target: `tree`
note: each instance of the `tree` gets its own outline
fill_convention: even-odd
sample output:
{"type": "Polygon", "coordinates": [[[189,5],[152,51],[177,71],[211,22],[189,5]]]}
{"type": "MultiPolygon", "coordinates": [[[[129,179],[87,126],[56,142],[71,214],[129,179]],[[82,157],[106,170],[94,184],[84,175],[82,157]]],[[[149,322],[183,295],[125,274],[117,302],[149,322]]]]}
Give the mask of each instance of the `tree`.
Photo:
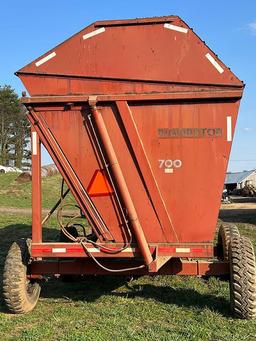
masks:
{"type": "Polygon", "coordinates": [[[25,107],[20,104],[18,96],[10,86],[6,85],[4,87],[0,86],[0,164],[7,166],[15,166],[19,168],[30,159],[30,152],[28,148],[30,132],[30,127],[29,123],[26,118],[26,111],[25,107]]]}

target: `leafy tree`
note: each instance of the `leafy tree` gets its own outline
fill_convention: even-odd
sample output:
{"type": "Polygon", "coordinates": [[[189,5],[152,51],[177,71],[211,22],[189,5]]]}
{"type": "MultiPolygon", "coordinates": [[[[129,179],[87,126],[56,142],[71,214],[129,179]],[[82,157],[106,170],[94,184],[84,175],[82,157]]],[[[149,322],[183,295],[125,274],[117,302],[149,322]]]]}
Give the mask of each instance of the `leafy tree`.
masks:
{"type": "Polygon", "coordinates": [[[18,96],[10,86],[6,85],[4,86],[0,86],[0,164],[7,166],[15,166],[21,168],[24,163],[27,163],[30,158],[30,152],[28,148],[30,132],[30,127],[29,123],[26,118],[26,111],[24,107],[19,102],[18,96]]]}

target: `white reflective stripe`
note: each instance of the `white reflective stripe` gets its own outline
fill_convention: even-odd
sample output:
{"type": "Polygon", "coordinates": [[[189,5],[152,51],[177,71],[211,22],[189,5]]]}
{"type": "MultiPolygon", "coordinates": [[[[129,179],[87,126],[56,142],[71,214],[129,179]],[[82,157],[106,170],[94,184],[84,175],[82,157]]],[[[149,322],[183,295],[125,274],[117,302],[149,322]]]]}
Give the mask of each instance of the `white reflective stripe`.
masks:
{"type": "Polygon", "coordinates": [[[103,27],[101,28],[100,28],[91,32],[87,34],[83,35],[83,38],[84,40],[92,37],[101,33],[105,32],[105,28],[103,27]]]}
{"type": "Polygon", "coordinates": [[[45,57],[35,63],[35,64],[37,67],[41,65],[51,59],[57,55],[55,54],[57,53],[53,52],[51,53],[45,57]]]}
{"type": "Polygon", "coordinates": [[[32,155],[37,155],[37,132],[32,132],[32,155]]]}
{"type": "Polygon", "coordinates": [[[87,251],[92,253],[95,252],[101,252],[100,249],[96,248],[86,248],[87,251]]]}
{"type": "MultiPolygon", "coordinates": [[[[65,253],[67,252],[66,248],[52,248],[52,253],[65,253]]],[[[91,253],[96,253],[103,252],[100,249],[100,248],[87,248],[86,250],[91,253]]],[[[120,251],[122,252],[131,253],[129,252],[134,252],[137,250],[134,248],[125,248],[127,249],[120,251]]],[[[102,247],[103,251],[104,249],[104,247],[102,247]]]]}
{"type": "Polygon", "coordinates": [[[178,26],[166,23],[165,22],[164,27],[168,29],[177,31],[183,33],[188,33],[188,29],[183,27],[178,26]]]}
{"type": "Polygon", "coordinates": [[[189,248],[176,248],[176,252],[179,253],[190,253],[191,249],[189,248]]]}
{"type": "Polygon", "coordinates": [[[173,168],[165,168],[164,172],[168,174],[173,173],[173,168]]]}
{"type": "Polygon", "coordinates": [[[224,70],[218,63],[214,58],[214,57],[211,56],[210,53],[207,53],[205,56],[218,71],[219,73],[223,73],[224,71],[224,70]]]}
{"type": "Polygon", "coordinates": [[[123,252],[134,252],[137,250],[134,248],[127,248],[124,250],[121,251],[123,252]]]}
{"type": "Polygon", "coordinates": [[[231,116],[227,116],[227,141],[232,141],[232,118],[231,116]]]}
{"type": "Polygon", "coordinates": [[[52,248],[52,253],[66,253],[66,248],[52,248]]]}

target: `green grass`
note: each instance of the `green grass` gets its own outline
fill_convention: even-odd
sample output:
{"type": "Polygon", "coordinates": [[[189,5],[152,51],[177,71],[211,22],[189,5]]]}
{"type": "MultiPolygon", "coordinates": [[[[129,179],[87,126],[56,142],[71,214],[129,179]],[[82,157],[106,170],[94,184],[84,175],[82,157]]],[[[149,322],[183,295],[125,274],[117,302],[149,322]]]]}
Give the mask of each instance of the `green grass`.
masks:
{"type": "MultiPolygon", "coordinates": [[[[22,184],[17,182],[16,179],[18,175],[15,173],[0,174],[0,206],[19,208],[31,208],[31,181],[22,184]]],[[[60,189],[62,177],[59,175],[55,175],[50,177],[44,178],[42,180],[42,208],[51,208],[56,202],[59,198],[60,194],[60,189]]],[[[70,199],[71,196],[68,195],[70,199]]]]}
{"type": "MultiPolygon", "coordinates": [[[[31,313],[24,315],[12,315],[7,312],[0,294],[0,340],[115,340],[197,340],[225,341],[238,340],[256,340],[256,321],[246,321],[235,319],[230,315],[229,304],[229,282],[215,278],[206,279],[194,277],[164,276],[145,276],[138,278],[104,276],[86,276],[81,282],[65,283],[52,277],[47,277],[42,286],[42,292],[39,302],[36,307],[31,313]]],[[[1,282],[5,256],[11,243],[18,238],[31,236],[31,216],[12,214],[2,214],[0,218],[0,280],[1,282]]],[[[17,184],[15,174],[0,175],[0,206],[26,208],[30,207],[31,183],[17,184]]],[[[60,176],[54,176],[43,180],[43,207],[50,208],[58,199],[61,180],[60,176]]],[[[248,210],[248,214],[235,216],[234,220],[243,234],[251,238],[256,249],[256,234],[255,217],[252,211],[248,210]]],[[[58,240],[59,231],[56,217],[52,217],[43,230],[44,240],[58,240]]],[[[232,216],[227,219],[232,222],[232,216]]]]}
{"type": "MultiPolygon", "coordinates": [[[[246,321],[235,319],[229,313],[229,283],[216,278],[205,279],[194,277],[164,276],[144,276],[139,278],[88,276],[81,282],[67,284],[50,277],[44,283],[40,300],[34,311],[25,315],[13,315],[6,312],[2,299],[0,302],[0,340],[137,340],[217,340],[256,340],[256,321],[246,321]]],[[[11,242],[17,238],[29,236],[31,232],[30,217],[6,214],[0,217],[0,276],[1,278],[5,255],[11,242]]],[[[44,237],[52,241],[59,236],[56,221],[53,217],[44,230],[44,237]]],[[[239,226],[242,233],[251,237],[256,247],[256,226],[240,222],[239,226]]]]}

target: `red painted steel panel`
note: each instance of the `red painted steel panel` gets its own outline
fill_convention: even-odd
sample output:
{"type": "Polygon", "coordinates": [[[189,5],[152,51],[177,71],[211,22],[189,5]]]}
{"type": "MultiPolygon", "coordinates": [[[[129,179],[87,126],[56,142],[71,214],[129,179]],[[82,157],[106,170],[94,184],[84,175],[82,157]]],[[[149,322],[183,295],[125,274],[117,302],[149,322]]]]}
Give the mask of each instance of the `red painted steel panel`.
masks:
{"type": "MultiPolygon", "coordinates": [[[[158,271],[159,274],[166,275],[189,275],[200,276],[223,275],[229,275],[229,264],[226,262],[189,261],[181,260],[177,258],[173,258],[158,271]]],[[[46,261],[42,262],[38,261],[31,263],[30,270],[34,275],[51,274],[90,274],[109,275],[109,272],[99,267],[95,269],[95,265],[93,261],[89,259],[78,259],[71,261],[48,262],[46,261]]],[[[131,260],[118,262],[109,261],[109,259],[105,259],[103,265],[113,269],[125,268],[139,265],[135,262],[131,262],[131,260]]],[[[147,274],[147,268],[123,272],[116,272],[110,274],[112,275],[143,275],[147,274]]]]}
{"type": "MultiPolygon", "coordinates": [[[[235,85],[241,86],[241,82],[179,17],[165,17],[162,22],[157,22],[149,24],[145,21],[141,20],[139,24],[134,23],[128,24],[117,24],[113,26],[100,27],[91,25],[37,59],[23,68],[18,72],[23,73],[61,75],[83,77],[157,81],[185,83],[235,85]],[[85,36],[92,33],[91,37],[85,36]],[[211,60],[207,58],[209,53],[211,60]]],[[[58,84],[52,84],[51,88],[58,87],[58,84]]]]}
{"type": "Polygon", "coordinates": [[[152,170],[157,180],[160,191],[171,218],[180,242],[188,242],[211,241],[214,237],[216,222],[220,205],[220,201],[225,174],[227,167],[231,145],[231,141],[227,141],[227,116],[232,118],[232,139],[237,116],[239,101],[225,103],[224,101],[215,103],[203,102],[150,104],[132,105],[131,107],[136,125],[152,170]],[[208,127],[209,135],[205,130],[205,136],[186,137],[182,136],[169,136],[168,134],[180,133],[184,129],[188,129],[201,132],[208,127]],[[164,139],[159,137],[159,129],[166,129],[167,135],[164,139]],[[217,134],[212,136],[209,134],[217,134]]]}
{"type": "Polygon", "coordinates": [[[33,126],[32,125],[31,132],[31,145],[32,175],[32,209],[33,213],[32,218],[32,242],[42,242],[42,228],[41,223],[42,219],[41,196],[41,143],[39,139],[38,135],[33,126]]]}
{"type": "Polygon", "coordinates": [[[123,173],[132,199],[135,206],[140,221],[143,222],[143,229],[148,242],[164,242],[168,240],[168,234],[173,241],[176,241],[171,230],[166,233],[163,227],[161,227],[154,211],[144,187],[135,163],[129,150],[129,146],[127,144],[127,138],[120,121],[120,116],[114,107],[104,106],[101,110],[103,118],[116,154],[123,173]]]}
{"type": "MultiPolygon", "coordinates": [[[[213,240],[223,183],[232,141],[227,141],[227,130],[228,118],[232,119],[231,140],[233,136],[239,101],[225,99],[214,102],[208,100],[192,102],[154,102],[130,104],[130,109],[139,138],[143,146],[149,164],[143,165],[140,158],[141,153],[129,138],[132,134],[131,127],[127,126],[125,131],[122,121],[122,111],[118,112],[114,105],[105,105],[100,108],[128,187],[148,242],[207,242],[213,240]],[[145,167],[150,167],[159,189],[154,202],[152,189],[146,178],[145,167]],[[160,205],[162,200],[170,219],[169,223],[161,221],[160,205]],[[177,132],[188,131],[206,135],[198,136],[168,136],[177,132]],[[177,165],[171,166],[171,161],[177,165]]],[[[93,143],[88,134],[89,130],[85,108],[84,110],[48,111],[41,114],[84,187],[87,188],[95,171],[103,166],[97,159],[93,143]]],[[[120,228],[121,221],[113,199],[111,195],[106,197],[95,197],[93,200],[116,241],[124,241],[120,228]]]]}
{"type": "MultiPolygon", "coordinates": [[[[102,168],[102,166],[95,153],[93,143],[90,139],[88,121],[84,112],[71,110],[73,111],[65,111],[43,112],[41,115],[57,141],[63,153],[70,163],[79,179],[85,188],[88,188],[95,171],[102,168]]],[[[118,213],[112,193],[109,196],[99,197],[92,196],[92,199],[102,216],[106,224],[111,231],[116,241],[123,241],[122,233],[120,229],[121,219],[118,213]]]]}
{"type": "MultiPolygon", "coordinates": [[[[169,256],[172,257],[195,258],[213,258],[213,246],[210,244],[182,244],[178,243],[176,244],[149,244],[149,250],[152,255],[157,251],[158,256],[163,257],[169,256]]],[[[63,258],[76,257],[81,258],[88,257],[83,246],[79,243],[62,243],[54,242],[49,243],[45,242],[43,243],[32,243],[31,250],[31,256],[37,258],[37,257],[50,258],[59,257],[63,258]]],[[[110,258],[114,256],[105,249],[108,247],[112,250],[120,248],[123,245],[119,243],[106,244],[102,243],[100,247],[96,248],[93,244],[87,243],[86,246],[93,255],[98,258],[110,258]]],[[[118,254],[118,257],[123,258],[142,258],[140,250],[135,244],[130,245],[124,250],[118,254]]]]}
{"type": "MultiPolygon", "coordinates": [[[[145,81],[117,80],[82,78],[78,78],[66,76],[64,77],[52,75],[22,74],[18,74],[27,89],[28,89],[31,96],[54,95],[68,95],[95,94],[108,95],[106,94],[116,95],[124,93],[127,94],[153,93],[160,92],[165,92],[170,93],[174,92],[185,93],[191,90],[191,85],[167,83],[161,83],[145,81]]],[[[219,88],[215,86],[201,86],[193,85],[193,90],[204,91],[214,90],[219,88]]],[[[232,87],[222,86],[221,89],[232,89],[232,87]]]]}
{"type": "MultiPolygon", "coordinates": [[[[182,248],[191,242],[199,246],[188,252],[180,251],[187,257],[200,257],[200,244],[213,242],[221,194],[236,122],[243,84],[192,31],[179,17],[164,17],[150,19],[98,22],[86,28],[20,70],[18,74],[31,95],[40,97],[23,100],[32,115],[35,109],[39,122],[31,121],[44,140],[53,159],[59,161],[58,166],[65,179],[73,172],[71,189],[78,202],[86,207],[86,190],[96,170],[112,170],[113,166],[107,159],[107,167],[102,161],[90,121],[93,121],[92,106],[101,113],[108,135],[137,214],[136,218],[142,226],[146,242],[160,244],[164,253],[164,243],[175,243],[182,248]],[[49,136],[43,136],[45,130],[56,140],[61,151],[52,148],[49,136]],[[69,165],[69,172],[62,166],[66,158],[69,165]]],[[[115,193],[102,197],[93,197],[92,201],[105,222],[115,242],[123,243],[126,239],[121,228],[125,223],[118,208],[115,193]]],[[[118,181],[114,179],[122,207],[126,210],[118,181]]],[[[190,272],[201,274],[207,271],[207,263],[201,271],[196,264],[190,272]]],[[[99,138],[99,145],[106,157],[106,144],[99,138]]],[[[212,258],[212,245],[203,254],[212,258]]],[[[119,253],[107,257],[120,257],[119,253]]],[[[75,256],[82,256],[79,250],[75,256]]],[[[130,218],[129,225],[134,225],[130,218]]]]}

